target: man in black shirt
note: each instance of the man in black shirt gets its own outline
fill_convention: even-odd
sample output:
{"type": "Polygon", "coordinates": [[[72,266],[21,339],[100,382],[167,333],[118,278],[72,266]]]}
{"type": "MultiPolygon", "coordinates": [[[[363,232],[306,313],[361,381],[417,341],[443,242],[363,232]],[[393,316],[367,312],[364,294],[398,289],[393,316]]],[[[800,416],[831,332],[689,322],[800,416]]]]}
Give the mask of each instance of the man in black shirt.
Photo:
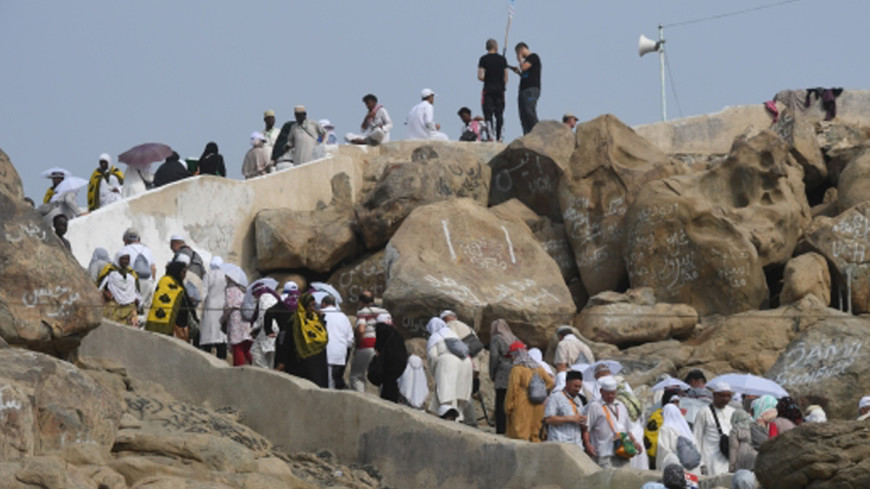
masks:
{"type": "Polygon", "coordinates": [[[497,141],[502,142],[503,116],[505,104],[504,94],[508,77],[507,63],[504,57],[498,53],[498,45],[496,40],[490,38],[486,43],[487,54],[480,58],[478,68],[478,79],[484,83],[481,102],[485,121],[490,129],[495,128],[497,141]],[[493,115],[495,119],[495,126],[493,122],[493,115]]]}
{"type": "Polygon", "coordinates": [[[530,132],[538,121],[536,110],[537,102],[540,96],[541,84],[540,80],[541,74],[541,61],[537,54],[531,52],[526,43],[521,42],[515,46],[518,63],[518,67],[511,67],[514,72],[520,75],[518,102],[519,113],[524,135],[530,132]]]}

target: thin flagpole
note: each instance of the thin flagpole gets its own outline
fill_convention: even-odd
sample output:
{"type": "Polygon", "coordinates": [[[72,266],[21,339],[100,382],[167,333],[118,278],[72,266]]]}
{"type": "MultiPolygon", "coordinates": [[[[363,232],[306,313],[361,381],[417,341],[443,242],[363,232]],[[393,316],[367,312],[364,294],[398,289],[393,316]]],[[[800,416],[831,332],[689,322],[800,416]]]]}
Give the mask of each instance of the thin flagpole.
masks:
{"type": "Polygon", "coordinates": [[[510,0],[508,7],[508,19],[506,27],[505,38],[503,49],[503,57],[506,56],[506,52],[508,45],[509,30],[510,30],[513,15],[515,11],[514,8],[514,4],[515,0],[510,0]]]}

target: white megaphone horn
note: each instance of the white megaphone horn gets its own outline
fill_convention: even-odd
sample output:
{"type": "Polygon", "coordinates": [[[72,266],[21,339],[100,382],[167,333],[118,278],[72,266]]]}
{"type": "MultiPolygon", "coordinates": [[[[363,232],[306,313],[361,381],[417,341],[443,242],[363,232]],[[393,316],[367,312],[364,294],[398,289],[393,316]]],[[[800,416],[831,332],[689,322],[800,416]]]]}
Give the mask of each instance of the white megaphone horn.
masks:
{"type": "Polygon", "coordinates": [[[640,35],[638,46],[638,52],[641,57],[646,54],[658,51],[662,47],[662,43],[654,41],[650,39],[643,35],[640,35]]]}

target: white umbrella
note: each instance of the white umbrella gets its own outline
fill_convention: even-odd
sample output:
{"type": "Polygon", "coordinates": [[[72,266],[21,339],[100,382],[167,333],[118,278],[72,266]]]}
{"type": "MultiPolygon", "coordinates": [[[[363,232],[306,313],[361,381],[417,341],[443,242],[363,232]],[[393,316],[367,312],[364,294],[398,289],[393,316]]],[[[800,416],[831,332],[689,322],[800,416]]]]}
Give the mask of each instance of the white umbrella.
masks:
{"type": "Polygon", "coordinates": [[[652,388],[653,391],[659,390],[663,390],[672,387],[678,387],[682,390],[687,390],[691,387],[689,385],[679,379],[668,376],[668,377],[654,385],[652,388]]]}
{"type": "Polygon", "coordinates": [[[335,288],[330,285],[326,283],[320,282],[312,282],[309,286],[317,292],[311,294],[317,299],[318,304],[326,294],[331,295],[336,301],[336,305],[340,306],[342,302],[342,299],[340,294],[335,288]],[[320,293],[326,293],[324,294],[318,294],[320,293]]]}
{"type": "Polygon", "coordinates": [[[234,264],[230,263],[224,263],[220,265],[223,272],[230,278],[235,282],[243,287],[247,287],[248,283],[248,279],[244,271],[238,266],[234,264]]]}
{"type": "Polygon", "coordinates": [[[731,387],[732,391],[746,395],[760,396],[769,394],[778,399],[789,395],[787,391],[775,382],[769,379],[750,374],[744,374],[732,373],[719,376],[706,383],[708,387],[713,388],[718,383],[722,382],[726,383],[731,387]]]}
{"type": "Polygon", "coordinates": [[[600,360],[587,367],[583,372],[584,376],[584,382],[592,382],[596,381],[595,374],[595,368],[600,365],[607,365],[610,371],[611,375],[615,375],[619,373],[623,368],[621,364],[617,361],[611,360],[600,360]]]}
{"type": "Polygon", "coordinates": [[[55,189],[55,193],[51,200],[52,201],[59,200],[64,193],[78,191],[79,189],[88,185],[88,181],[79,177],[67,176],[55,189]]]}
{"type": "Polygon", "coordinates": [[[71,172],[63,168],[57,167],[53,167],[41,172],[41,176],[45,178],[53,178],[52,174],[59,174],[57,173],[63,174],[64,178],[71,176],[71,172]]]}

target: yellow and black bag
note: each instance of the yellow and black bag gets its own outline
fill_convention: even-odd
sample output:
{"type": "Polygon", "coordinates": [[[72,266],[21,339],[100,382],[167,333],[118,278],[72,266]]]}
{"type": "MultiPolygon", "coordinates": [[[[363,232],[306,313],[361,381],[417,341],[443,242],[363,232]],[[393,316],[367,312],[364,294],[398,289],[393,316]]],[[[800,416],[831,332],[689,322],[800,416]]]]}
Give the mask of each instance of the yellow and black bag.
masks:
{"type": "Polygon", "coordinates": [[[303,305],[306,301],[300,300],[296,313],[294,329],[294,335],[295,345],[298,356],[302,359],[308,358],[318,354],[325,350],[328,340],[328,333],[319,315],[312,310],[307,311],[303,305]]]}

